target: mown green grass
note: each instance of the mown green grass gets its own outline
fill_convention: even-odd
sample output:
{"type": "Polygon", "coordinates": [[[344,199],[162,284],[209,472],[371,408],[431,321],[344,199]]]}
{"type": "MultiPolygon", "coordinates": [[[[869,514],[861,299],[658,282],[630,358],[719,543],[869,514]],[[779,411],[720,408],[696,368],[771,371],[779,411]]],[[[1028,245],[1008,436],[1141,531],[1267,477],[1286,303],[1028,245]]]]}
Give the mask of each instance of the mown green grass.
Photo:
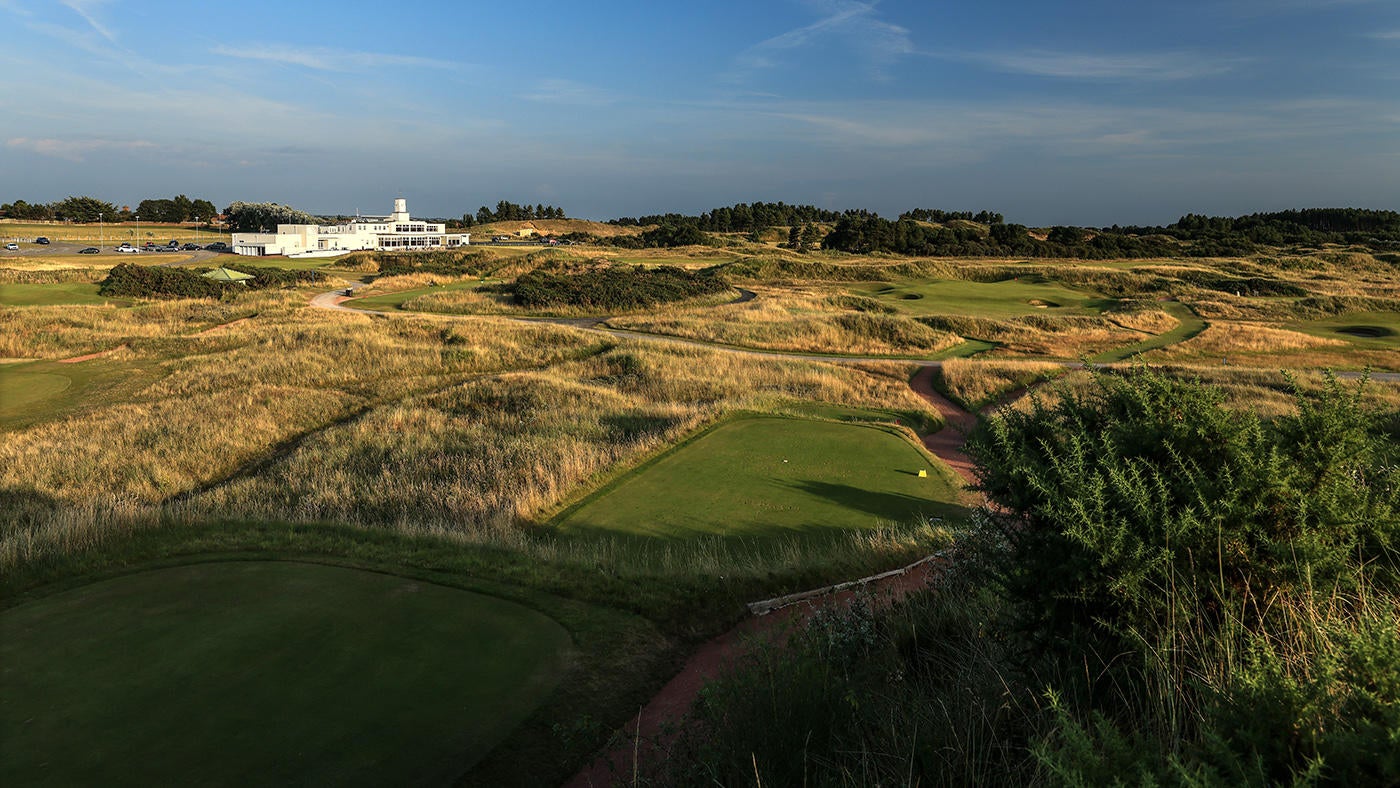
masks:
{"type": "Polygon", "coordinates": [[[67,282],[38,284],[20,283],[0,283],[0,305],[7,306],[93,305],[100,305],[108,303],[126,303],[118,299],[109,299],[98,294],[99,285],[95,284],[67,282]]]}
{"type": "Polygon", "coordinates": [[[0,429],[12,429],[52,419],[83,408],[125,399],[165,375],[157,361],[113,361],[100,358],[73,364],[64,364],[53,361],[38,361],[0,365],[0,429]]]}
{"type": "Polygon", "coordinates": [[[1366,313],[1349,313],[1322,319],[1293,324],[1288,327],[1313,335],[1342,340],[1364,349],[1400,349],[1400,314],[1389,312],[1370,312],[1366,313]]]}
{"type": "Polygon", "coordinates": [[[403,309],[403,305],[408,301],[418,296],[455,290],[470,289],[478,286],[482,283],[475,279],[438,286],[419,288],[352,299],[345,305],[353,307],[374,310],[396,310],[403,309]]]}
{"type": "Polygon", "coordinates": [[[572,644],[564,627],[538,612],[502,599],[384,574],[313,564],[270,562],[232,562],[175,567],[121,576],[29,602],[0,612],[0,664],[4,664],[4,704],[0,706],[0,782],[7,784],[189,784],[212,780],[223,783],[396,784],[448,781],[459,776],[508,736],[552,692],[572,644]]]}
{"type": "Polygon", "coordinates": [[[600,533],[675,538],[715,535],[755,537],[816,533],[833,529],[865,529],[927,517],[957,515],[956,492],[949,473],[895,431],[873,426],[779,417],[749,416],[725,422],[607,486],[555,520],[566,534],[600,533]]]}
{"type": "Polygon", "coordinates": [[[1122,361],[1141,353],[1185,341],[1204,331],[1208,324],[1188,307],[1180,302],[1169,301],[1159,303],[1160,308],[1178,319],[1179,325],[1175,328],[1135,344],[1101,353],[1089,360],[1098,363],[1112,363],[1122,361]]]}
{"type": "Polygon", "coordinates": [[[884,282],[863,284],[852,289],[853,293],[877,299],[907,313],[917,315],[972,315],[988,317],[1010,317],[1033,314],[1078,315],[1096,315],[1113,302],[1096,294],[1072,289],[1034,276],[988,283],[963,280],[935,280],[916,282],[884,282]]]}

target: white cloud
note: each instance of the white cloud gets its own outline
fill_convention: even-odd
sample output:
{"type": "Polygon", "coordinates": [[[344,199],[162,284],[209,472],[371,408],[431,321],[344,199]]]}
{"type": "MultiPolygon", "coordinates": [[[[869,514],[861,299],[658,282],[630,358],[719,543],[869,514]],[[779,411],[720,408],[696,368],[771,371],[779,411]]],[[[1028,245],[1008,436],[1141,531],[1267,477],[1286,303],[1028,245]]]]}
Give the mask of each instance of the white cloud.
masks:
{"type": "Polygon", "coordinates": [[[124,140],[69,138],[35,138],[17,137],[6,140],[6,144],[9,148],[28,151],[42,155],[77,162],[83,161],[89,153],[106,150],[135,150],[156,148],[155,143],[143,140],[124,140]]]}
{"type": "Polygon", "coordinates": [[[1168,81],[1198,78],[1224,73],[1247,60],[1243,58],[1220,58],[1193,52],[1114,54],[1101,54],[1040,50],[1019,52],[936,53],[935,56],[981,64],[998,71],[1056,78],[1119,81],[1168,81]]]}
{"type": "Polygon", "coordinates": [[[876,76],[895,60],[915,51],[907,29],[878,18],[875,3],[852,0],[809,0],[808,5],[822,15],[816,21],[769,38],[750,47],[734,59],[739,73],[730,76],[740,76],[744,73],[777,66],[785,53],[833,39],[841,41],[857,51],[869,64],[876,76]]]}
{"type": "Polygon", "coordinates": [[[1400,29],[1395,30],[1375,32],[1369,35],[1371,38],[1389,41],[1400,41],[1400,29]]]}
{"type": "Polygon", "coordinates": [[[402,66],[450,69],[462,67],[462,63],[418,56],[273,44],[269,45],[219,45],[210,50],[215,54],[231,57],[287,65],[292,65],[316,70],[334,72],[348,72],[368,70],[373,68],[402,66]]]}
{"type": "Polygon", "coordinates": [[[105,5],[108,0],[61,0],[62,4],[78,15],[94,30],[111,43],[117,43],[117,38],[102,20],[98,17],[98,9],[105,5]]]}
{"type": "Polygon", "coordinates": [[[615,93],[606,89],[565,79],[547,79],[540,82],[529,92],[523,94],[523,98],[533,101],[582,106],[602,106],[616,103],[622,98],[615,93]]]}

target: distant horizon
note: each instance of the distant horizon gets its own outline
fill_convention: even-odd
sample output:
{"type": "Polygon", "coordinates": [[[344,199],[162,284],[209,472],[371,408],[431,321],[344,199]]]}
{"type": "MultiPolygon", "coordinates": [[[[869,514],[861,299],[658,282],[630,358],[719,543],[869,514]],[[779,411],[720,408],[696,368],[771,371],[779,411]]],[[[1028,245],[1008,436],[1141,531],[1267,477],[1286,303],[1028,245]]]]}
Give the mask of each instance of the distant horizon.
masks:
{"type": "Polygon", "coordinates": [[[1027,225],[1151,225],[1192,213],[1234,215],[1315,206],[1400,206],[1400,4],[1383,0],[1189,0],[1168,4],[1070,0],[1049,12],[1031,0],[954,4],[893,0],[724,0],[696,5],[531,1],[506,7],[411,0],[373,15],[320,0],[291,4],[262,0],[197,7],[160,0],[0,0],[0,20],[10,32],[0,60],[16,78],[0,81],[0,181],[17,199],[51,201],[78,194],[134,200],[183,192],[218,203],[276,201],[309,211],[378,212],[399,192],[424,216],[455,216],[497,199],[557,205],[581,217],[614,217],[671,211],[690,214],[738,202],[789,200],[831,209],[861,207],[889,216],[917,207],[998,211],[1027,225]]]}
{"type": "MultiPolygon", "coordinates": [[[[929,205],[908,206],[892,211],[874,211],[886,219],[895,219],[902,213],[922,208],[950,211],[988,211],[1002,214],[1007,222],[1040,228],[1058,225],[1094,228],[1125,226],[1160,227],[1170,225],[1189,214],[1231,218],[1282,211],[1318,209],[1347,209],[1381,211],[1400,211],[1400,206],[1337,205],[1289,205],[1264,209],[1220,213],[1189,209],[1160,221],[1053,222],[1037,223],[998,209],[996,205],[984,206],[929,205]]],[[[708,206],[699,210],[651,209],[603,217],[573,215],[567,205],[556,205],[565,211],[566,219],[606,223],[617,219],[672,214],[696,216],[713,210],[743,203],[752,205],[757,202],[808,205],[835,211],[858,210],[876,210],[865,206],[849,206],[828,209],[810,201],[775,200],[744,200],[708,206]]],[[[319,211],[278,199],[254,200],[236,198],[227,201],[211,200],[221,212],[235,201],[278,203],[320,218],[367,216],[387,216],[392,211],[361,210],[357,213],[353,211],[319,211]]],[[[432,213],[416,211],[411,193],[402,196],[407,200],[409,213],[416,219],[459,220],[466,214],[474,214],[479,207],[494,208],[500,197],[454,213],[432,213]]],[[[20,196],[9,198],[0,196],[0,204],[9,204],[21,199],[31,204],[56,202],[71,196],[85,196],[107,201],[119,206],[133,206],[141,201],[121,202],[108,200],[100,194],[75,193],[42,200],[20,196]]],[[[169,199],[172,195],[149,195],[141,199],[169,199]]],[[[194,199],[208,199],[205,195],[179,192],[194,199]]],[[[385,200],[391,209],[394,198],[385,200]]],[[[30,221],[5,218],[4,221],[30,221]]],[[[529,205],[546,204],[532,201],[529,205]]],[[[552,221],[546,219],[523,221],[552,221]]]]}

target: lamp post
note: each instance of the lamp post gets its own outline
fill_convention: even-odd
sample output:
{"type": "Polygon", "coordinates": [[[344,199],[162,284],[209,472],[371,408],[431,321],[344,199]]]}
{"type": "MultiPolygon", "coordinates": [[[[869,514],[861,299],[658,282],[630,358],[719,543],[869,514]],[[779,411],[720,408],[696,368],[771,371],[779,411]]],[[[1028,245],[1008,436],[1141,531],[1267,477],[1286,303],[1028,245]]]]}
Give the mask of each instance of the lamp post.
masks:
{"type": "Polygon", "coordinates": [[[136,246],[139,253],[141,246],[141,240],[139,224],[139,215],[135,215],[134,217],[136,225],[136,246]]]}
{"type": "Polygon", "coordinates": [[[103,244],[103,214],[99,212],[99,251],[101,251],[103,244]]]}

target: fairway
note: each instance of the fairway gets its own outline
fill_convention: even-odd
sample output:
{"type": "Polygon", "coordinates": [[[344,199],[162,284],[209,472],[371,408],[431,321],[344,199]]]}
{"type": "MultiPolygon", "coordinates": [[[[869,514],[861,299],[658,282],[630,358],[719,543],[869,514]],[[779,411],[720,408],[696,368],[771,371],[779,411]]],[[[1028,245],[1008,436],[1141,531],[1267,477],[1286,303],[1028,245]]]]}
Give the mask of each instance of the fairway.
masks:
{"type": "Polygon", "coordinates": [[[773,536],[904,523],[923,516],[957,516],[957,495],[949,474],[901,436],[880,427],[780,417],[745,417],[721,424],[599,492],[559,519],[560,529],[573,533],[599,532],[665,537],[687,537],[704,535],[773,536]]]}
{"type": "Polygon", "coordinates": [[[0,283],[0,306],[98,305],[109,303],[125,303],[125,301],[108,298],[98,295],[98,284],[78,283],[33,284],[23,283],[0,283]]]}
{"type": "Polygon", "coordinates": [[[552,692],[571,649],[570,636],[558,623],[528,608],[489,596],[367,571],[300,563],[232,562],[159,569],[103,581],[19,605],[0,614],[0,784],[328,784],[393,785],[452,782],[496,746],[552,692]]]}
{"type": "Polygon", "coordinates": [[[989,317],[1009,317],[1033,314],[1065,314],[1084,315],[1099,314],[1111,301],[1095,294],[1071,289],[1035,276],[986,283],[962,280],[935,280],[923,282],[873,283],[855,288],[852,292],[877,299],[907,313],[918,315],[973,315],[989,317]]]}
{"type": "Polygon", "coordinates": [[[346,302],[346,306],[357,308],[382,311],[403,309],[405,303],[419,296],[478,287],[483,283],[476,280],[469,280],[444,285],[419,288],[356,298],[346,302]]]}
{"type": "Polygon", "coordinates": [[[1195,336],[1205,330],[1207,323],[1193,312],[1189,307],[1177,301],[1159,302],[1160,308],[1178,319],[1180,325],[1170,330],[1133,345],[1104,352],[1090,359],[1096,363],[1115,363],[1145,352],[1185,341],[1195,336]]]}

